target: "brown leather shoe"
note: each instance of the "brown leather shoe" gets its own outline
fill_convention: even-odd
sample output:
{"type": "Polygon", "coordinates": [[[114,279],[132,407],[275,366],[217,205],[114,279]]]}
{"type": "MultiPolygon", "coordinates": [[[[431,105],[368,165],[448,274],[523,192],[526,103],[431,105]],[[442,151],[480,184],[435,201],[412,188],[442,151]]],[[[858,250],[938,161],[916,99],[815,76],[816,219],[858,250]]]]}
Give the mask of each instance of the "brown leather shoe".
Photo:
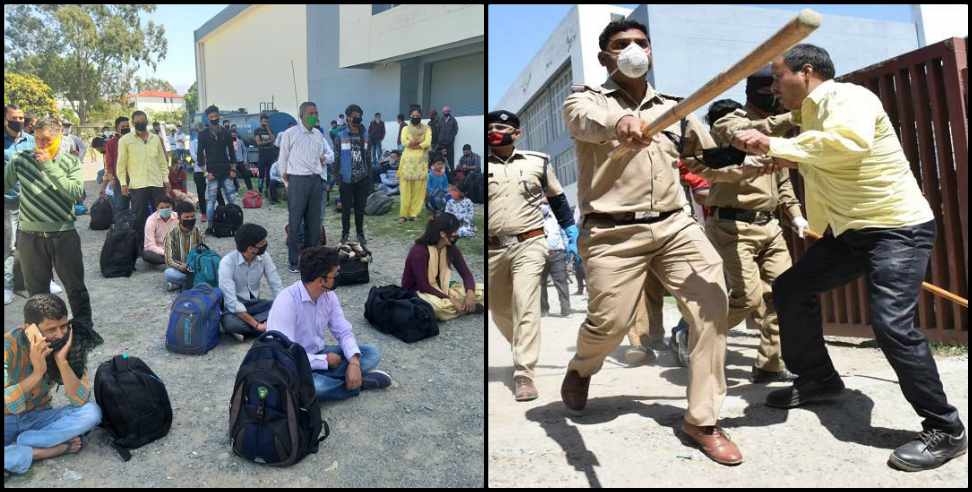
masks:
{"type": "Polygon", "coordinates": [[[515,396],[516,401],[529,401],[538,398],[538,392],[531,379],[525,376],[514,376],[515,396]]]}
{"type": "Polygon", "coordinates": [[[575,412],[580,412],[585,408],[587,400],[590,381],[590,377],[584,378],[580,376],[575,370],[569,370],[563,381],[561,391],[562,400],[567,408],[575,412]]]}
{"type": "Polygon", "coordinates": [[[743,462],[742,456],[738,448],[722,430],[717,426],[695,426],[682,420],[681,429],[682,433],[691,439],[694,443],[700,447],[703,453],[718,463],[725,465],[737,465],[743,462]]]}

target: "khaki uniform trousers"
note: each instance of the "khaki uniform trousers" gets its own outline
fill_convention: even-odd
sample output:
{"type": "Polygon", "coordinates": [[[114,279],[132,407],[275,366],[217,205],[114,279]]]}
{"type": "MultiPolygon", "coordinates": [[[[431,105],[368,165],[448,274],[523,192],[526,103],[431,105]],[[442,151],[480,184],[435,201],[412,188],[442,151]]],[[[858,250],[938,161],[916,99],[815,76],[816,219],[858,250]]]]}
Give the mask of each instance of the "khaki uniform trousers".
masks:
{"type": "Polygon", "coordinates": [[[526,376],[533,379],[535,367],[539,358],[540,340],[540,277],[547,260],[548,250],[545,236],[541,235],[505,248],[495,249],[488,249],[488,270],[490,291],[487,301],[497,327],[512,346],[514,369],[514,376],[526,376]]]}
{"type": "Polygon", "coordinates": [[[635,322],[629,331],[627,336],[631,346],[647,348],[651,340],[663,338],[665,334],[663,312],[665,291],[660,282],[650,271],[646,278],[642,298],[638,303],[638,309],[635,322]]]}
{"type": "Polygon", "coordinates": [[[588,316],[578,332],[577,352],[569,364],[568,370],[576,370],[581,377],[587,377],[599,371],[606,356],[614,350],[629,332],[644,304],[645,284],[648,276],[654,274],[660,283],[682,304],[689,324],[690,376],[687,390],[688,408],[684,421],[694,425],[715,425],[721,405],[726,395],[725,362],[728,305],[722,261],[699,225],[684,213],[679,212],[653,224],[613,225],[585,219],[580,235],[579,248],[587,269],[589,295],[588,316]]]}
{"type": "MultiPolygon", "coordinates": [[[[463,284],[460,282],[456,285],[451,285],[449,290],[446,293],[450,298],[441,298],[431,294],[418,292],[417,296],[430,304],[433,308],[436,319],[440,321],[447,321],[468,313],[460,313],[455,307],[450,299],[462,302],[465,300],[466,292],[463,284]]],[[[475,295],[477,303],[483,303],[483,284],[477,283],[475,287],[475,295]]]]}
{"type": "Polygon", "coordinates": [[[732,328],[751,315],[754,322],[746,326],[756,325],[760,333],[760,341],[755,367],[768,371],[780,371],[785,367],[782,361],[778,319],[772,296],[772,284],[778,276],[791,267],[791,258],[777,219],[761,225],[709,217],[706,226],[706,233],[723,260],[729,299],[728,327],[732,328]]]}

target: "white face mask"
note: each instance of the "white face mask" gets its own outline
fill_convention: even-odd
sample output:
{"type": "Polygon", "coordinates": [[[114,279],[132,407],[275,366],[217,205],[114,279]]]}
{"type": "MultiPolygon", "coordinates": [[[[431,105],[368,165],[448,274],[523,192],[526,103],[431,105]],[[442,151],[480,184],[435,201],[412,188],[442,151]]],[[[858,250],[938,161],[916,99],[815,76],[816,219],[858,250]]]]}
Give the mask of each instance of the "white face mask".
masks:
{"type": "Polygon", "coordinates": [[[617,62],[617,69],[628,78],[636,79],[644,76],[649,70],[651,66],[651,61],[644,49],[636,43],[632,42],[618,55],[617,62]]]}

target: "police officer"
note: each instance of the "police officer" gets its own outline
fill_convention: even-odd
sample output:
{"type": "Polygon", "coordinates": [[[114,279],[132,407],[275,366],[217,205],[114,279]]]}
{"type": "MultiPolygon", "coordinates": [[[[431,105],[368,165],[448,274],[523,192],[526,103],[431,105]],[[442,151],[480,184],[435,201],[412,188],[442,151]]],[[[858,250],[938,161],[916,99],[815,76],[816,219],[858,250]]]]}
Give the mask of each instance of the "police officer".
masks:
{"type": "Polygon", "coordinates": [[[568,250],[576,254],[578,232],[568,203],[546,154],[515,149],[515,142],[522,134],[518,117],[509,111],[502,110],[489,113],[486,120],[489,149],[487,176],[489,212],[488,217],[488,258],[489,284],[488,307],[498,328],[513,347],[515,397],[518,402],[536,399],[538,394],[533,382],[534,370],[539,354],[540,332],[540,280],[548,252],[543,226],[543,216],[540,206],[543,195],[547,197],[550,207],[569,239],[568,250]]]}
{"type": "Polygon", "coordinates": [[[606,356],[618,346],[633,324],[646,281],[651,274],[682,304],[691,330],[689,339],[691,356],[687,394],[688,408],[679,427],[682,433],[700,446],[705,454],[718,463],[729,465],[742,463],[742,456],[735,444],[717,426],[719,410],[726,394],[725,363],[728,303],[721,259],[698,223],[684,212],[685,195],[672,169],[678,158],[691,159],[697,149],[714,147],[711,137],[694,115],[687,118],[685,125],[675,124],[665,130],[673,135],[657,134],[647,139],[642,136],[646,125],[676,104],[676,99],[656,92],[644,78],[650,66],[650,42],[644,25],[628,20],[608,23],[599,38],[600,50],[598,61],[609,71],[609,79],[600,87],[578,86],[565,102],[563,112],[567,128],[575,140],[579,174],[578,199],[583,219],[579,248],[587,269],[589,295],[588,316],[579,330],[576,354],[570,362],[560,393],[567,408],[577,413],[585,407],[591,376],[599,371],[606,356]],[[612,153],[621,142],[627,147],[612,153]]]}
{"type": "MultiPolygon", "coordinates": [[[[791,267],[791,257],[774,212],[780,210],[787,216],[799,236],[803,237],[808,225],[804,217],[790,181],[789,169],[783,169],[767,174],[751,177],[738,173],[731,167],[709,169],[695,161],[689,168],[712,182],[706,204],[713,209],[705,227],[706,233],[722,257],[729,291],[729,327],[734,326],[756,311],[760,334],[760,343],[751,378],[754,383],[792,380],[793,376],[785,369],[781,358],[779,325],[772,299],[772,284],[778,276],[791,267]]],[[[747,99],[744,107],[731,100],[718,101],[712,104],[707,118],[712,126],[712,137],[719,146],[728,147],[735,131],[755,128],[774,136],[783,136],[795,129],[790,114],[784,112],[771,92],[772,74],[766,66],[748,78],[746,88],[747,99]]],[[[755,165],[763,165],[772,158],[749,156],[755,165]]]]}

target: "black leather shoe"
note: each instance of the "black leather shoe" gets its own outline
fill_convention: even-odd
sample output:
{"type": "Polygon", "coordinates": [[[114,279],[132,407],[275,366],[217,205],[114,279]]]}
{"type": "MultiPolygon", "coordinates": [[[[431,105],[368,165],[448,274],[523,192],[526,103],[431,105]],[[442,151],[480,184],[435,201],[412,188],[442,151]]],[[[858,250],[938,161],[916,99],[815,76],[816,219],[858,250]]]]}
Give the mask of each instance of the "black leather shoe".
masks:
{"type": "Polygon", "coordinates": [[[763,370],[753,365],[751,378],[751,382],[756,384],[774,382],[786,382],[795,380],[797,377],[785,369],[777,372],[763,370]]]}
{"type": "Polygon", "coordinates": [[[771,392],[767,395],[766,402],[767,406],[778,408],[793,408],[809,402],[829,400],[842,393],[845,387],[839,375],[835,374],[824,380],[800,382],[789,387],[771,392]]]}
{"type": "Polygon", "coordinates": [[[951,435],[944,431],[933,429],[921,432],[917,438],[899,447],[891,454],[888,463],[891,467],[905,471],[915,472],[937,468],[953,458],[959,457],[967,452],[968,444],[966,430],[957,435],[951,435]]]}
{"type": "Polygon", "coordinates": [[[561,391],[562,400],[567,408],[573,413],[579,413],[585,408],[587,400],[590,381],[591,377],[580,377],[578,373],[573,370],[569,370],[563,381],[561,391]]]}

